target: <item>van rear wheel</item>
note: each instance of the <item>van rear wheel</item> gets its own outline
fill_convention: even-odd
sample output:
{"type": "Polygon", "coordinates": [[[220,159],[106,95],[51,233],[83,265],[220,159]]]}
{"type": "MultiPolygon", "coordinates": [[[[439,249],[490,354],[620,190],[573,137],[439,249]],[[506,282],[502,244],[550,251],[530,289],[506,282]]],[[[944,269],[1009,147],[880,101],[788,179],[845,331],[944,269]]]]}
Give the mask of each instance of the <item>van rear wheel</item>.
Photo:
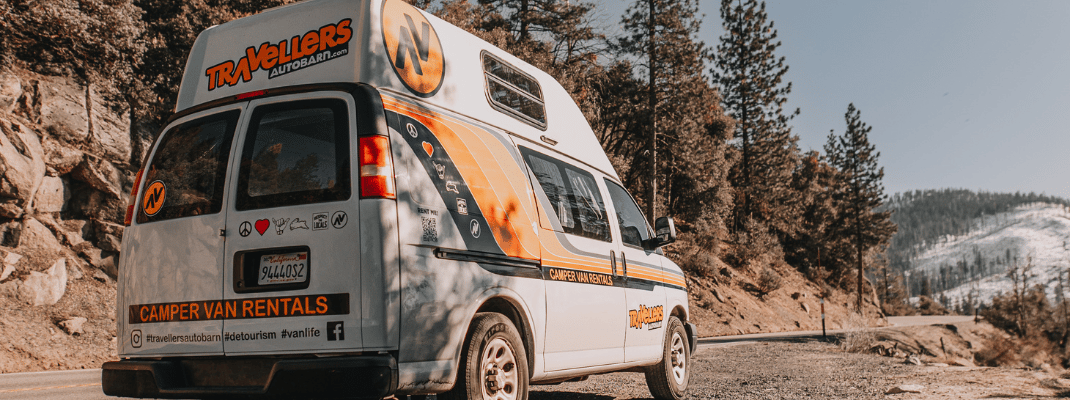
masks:
{"type": "Polygon", "coordinates": [[[666,323],[667,329],[662,361],[645,369],[645,375],[649,390],[656,399],[663,400],[679,400],[683,398],[689,381],[690,363],[690,348],[683,325],[677,317],[671,315],[666,323]]]}
{"type": "Polygon", "coordinates": [[[509,319],[498,313],[477,313],[468,332],[466,343],[462,351],[461,363],[457,381],[453,389],[445,393],[440,397],[453,400],[528,400],[528,374],[526,352],[517,330],[509,319]]]}

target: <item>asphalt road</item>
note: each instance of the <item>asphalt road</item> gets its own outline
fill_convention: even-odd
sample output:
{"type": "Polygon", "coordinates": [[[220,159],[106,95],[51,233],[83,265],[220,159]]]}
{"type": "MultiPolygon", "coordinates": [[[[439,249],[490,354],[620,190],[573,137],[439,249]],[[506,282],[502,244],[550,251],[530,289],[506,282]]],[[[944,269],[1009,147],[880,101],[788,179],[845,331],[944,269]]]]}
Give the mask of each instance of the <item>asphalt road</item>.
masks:
{"type": "MultiPolygon", "coordinates": [[[[0,374],[0,399],[35,399],[39,400],[64,399],[85,399],[89,400],[114,399],[103,394],[100,381],[101,370],[58,371],[0,374]]],[[[722,347],[765,341],[780,341],[820,337],[822,331],[799,331],[791,332],[754,334],[704,338],[699,339],[698,349],[722,347]]],[[[914,317],[889,317],[889,323],[893,326],[910,326],[964,322],[974,319],[968,316],[918,316],[914,317]]],[[[843,334],[843,330],[830,331],[826,334],[833,335],[843,334]]]]}
{"type": "Polygon", "coordinates": [[[55,371],[23,373],[0,374],[0,399],[37,399],[41,400],[80,399],[110,399],[102,393],[100,380],[101,372],[98,368],[91,370],[55,371]]]}

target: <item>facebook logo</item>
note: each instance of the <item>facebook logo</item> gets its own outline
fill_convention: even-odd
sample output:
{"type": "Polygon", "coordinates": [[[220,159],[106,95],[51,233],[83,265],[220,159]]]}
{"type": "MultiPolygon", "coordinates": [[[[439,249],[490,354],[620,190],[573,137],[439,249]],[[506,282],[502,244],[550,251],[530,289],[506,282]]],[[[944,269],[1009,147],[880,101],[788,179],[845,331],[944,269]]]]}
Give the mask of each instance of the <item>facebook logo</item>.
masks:
{"type": "Polygon", "coordinates": [[[327,322],[327,340],[329,341],[344,340],[344,329],[342,321],[333,321],[331,322],[327,322]]]}

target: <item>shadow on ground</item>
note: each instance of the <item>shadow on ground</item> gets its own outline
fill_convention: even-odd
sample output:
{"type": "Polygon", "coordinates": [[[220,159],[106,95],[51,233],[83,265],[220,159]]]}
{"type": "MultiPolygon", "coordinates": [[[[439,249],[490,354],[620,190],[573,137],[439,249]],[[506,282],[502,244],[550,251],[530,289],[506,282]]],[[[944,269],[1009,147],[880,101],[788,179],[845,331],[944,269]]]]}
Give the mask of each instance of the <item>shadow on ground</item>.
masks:
{"type": "Polygon", "coordinates": [[[532,390],[529,394],[529,399],[532,400],[614,400],[616,397],[611,396],[596,394],[577,392],[545,391],[540,391],[532,390]]]}

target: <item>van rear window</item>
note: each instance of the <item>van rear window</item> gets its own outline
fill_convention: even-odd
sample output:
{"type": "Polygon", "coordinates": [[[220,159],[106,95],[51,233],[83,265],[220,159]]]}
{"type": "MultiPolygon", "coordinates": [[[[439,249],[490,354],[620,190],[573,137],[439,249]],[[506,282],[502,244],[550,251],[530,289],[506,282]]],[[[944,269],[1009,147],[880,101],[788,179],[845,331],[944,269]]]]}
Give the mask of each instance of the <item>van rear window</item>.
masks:
{"type": "Polygon", "coordinates": [[[136,222],[143,223],[185,217],[218,213],[222,210],[224,183],[233,135],[240,111],[234,110],[194,120],[175,127],[165,133],[145,173],[145,185],[136,222]]]}
{"type": "Polygon", "coordinates": [[[330,99],[291,102],[258,107],[253,112],[242,153],[236,209],[246,210],[344,200],[349,198],[351,193],[348,118],[347,104],[342,100],[330,99]]]}

